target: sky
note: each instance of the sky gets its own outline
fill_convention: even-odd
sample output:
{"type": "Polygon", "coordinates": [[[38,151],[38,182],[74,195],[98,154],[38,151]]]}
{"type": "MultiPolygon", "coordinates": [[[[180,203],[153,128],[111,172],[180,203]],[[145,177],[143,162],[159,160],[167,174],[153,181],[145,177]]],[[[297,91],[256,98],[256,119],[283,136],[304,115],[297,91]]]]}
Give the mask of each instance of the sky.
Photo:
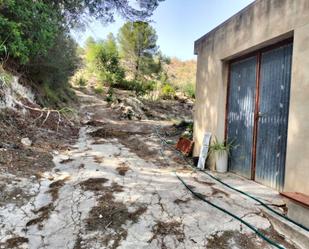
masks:
{"type": "MultiPolygon", "coordinates": [[[[158,37],[158,44],[162,53],[170,57],[176,57],[182,60],[194,59],[195,55],[193,54],[194,42],[196,40],[239,11],[254,1],[252,0],[166,0],[160,3],[159,7],[155,11],[152,17],[153,22],[151,24],[156,30],[158,37]]],[[[83,45],[87,37],[91,36],[97,39],[103,39],[111,32],[117,35],[119,29],[126,21],[120,18],[116,18],[116,22],[111,24],[103,25],[99,22],[95,21],[89,24],[84,32],[73,32],[73,35],[80,45],[83,45]]]]}

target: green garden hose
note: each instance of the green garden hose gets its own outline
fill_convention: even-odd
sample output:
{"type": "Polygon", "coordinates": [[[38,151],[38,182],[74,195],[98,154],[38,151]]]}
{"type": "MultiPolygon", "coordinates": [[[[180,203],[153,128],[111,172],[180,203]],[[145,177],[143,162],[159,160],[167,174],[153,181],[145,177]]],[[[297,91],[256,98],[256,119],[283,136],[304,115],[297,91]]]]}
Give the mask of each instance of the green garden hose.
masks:
{"type": "Polygon", "coordinates": [[[308,228],[301,224],[300,224],[286,216],[273,209],[263,202],[257,198],[253,196],[230,185],[217,178],[211,174],[205,171],[200,171],[215,180],[227,187],[250,198],[254,200],[270,211],[283,218],[297,226],[301,227],[303,229],[308,232],[309,230],[308,228]]]}
{"type": "Polygon", "coordinates": [[[221,207],[215,204],[204,198],[201,194],[196,192],[191,188],[185,182],[182,178],[178,176],[176,172],[175,171],[176,176],[189,191],[196,197],[202,201],[218,209],[228,215],[232,217],[240,222],[256,233],[256,235],[270,244],[275,247],[279,249],[286,249],[266,236],[253,226],[236,215],[221,207]]]}
{"type": "MultiPolygon", "coordinates": [[[[205,171],[199,170],[201,172],[208,176],[214,180],[231,189],[239,193],[248,197],[257,202],[270,211],[284,219],[303,229],[307,232],[309,231],[309,228],[295,221],[284,215],[272,208],[268,205],[264,203],[264,202],[253,196],[230,185],[224,182],[218,178],[209,173],[205,171]]],[[[182,154],[172,146],[167,143],[165,139],[161,136],[157,130],[156,129],[157,136],[169,147],[181,155],[186,163],[194,170],[194,171],[198,169],[196,168],[191,165],[192,163],[183,156],[183,154],[182,154]]]]}
{"type": "MultiPolygon", "coordinates": [[[[184,180],[177,174],[176,170],[174,170],[175,175],[186,188],[187,189],[196,197],[206,203],[229,215],[237,220],[243,224],[256,233],[259,237],[275,247],[279,249],[286,249],[266,236],[253,226],[241,218],[225,209],[211,202],[206,199],[200,194],[196,192],[186,184],[184,180]]],[[[171,146],[166,142],[164,138],[161,137],[159,133],[156,128],[156,130],[157,136],[167,145],[172,148],[176,151],[178,152],[175,148],[171,146]]],[[[189,165],[191,168],[195,170],[185,158],[183,158],[189,165]]]]}

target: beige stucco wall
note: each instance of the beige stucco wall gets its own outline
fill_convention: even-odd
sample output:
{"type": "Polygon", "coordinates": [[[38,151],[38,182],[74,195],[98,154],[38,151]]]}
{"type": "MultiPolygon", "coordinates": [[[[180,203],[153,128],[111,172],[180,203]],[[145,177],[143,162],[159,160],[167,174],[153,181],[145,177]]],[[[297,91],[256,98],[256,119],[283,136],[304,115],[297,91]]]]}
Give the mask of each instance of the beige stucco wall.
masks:
{"type": "Polygon", "coordinates": [[[285,190],[302,192],[309,194],[309,111],[306,110],[309,105],[309,0],[258,0],[203,37],[195,42],[195,51],[198,56],[197,61],[197,79],[194,133],[195,144],[194,155],[198,156],[203,137],[204,131],[210,131],[221,139],[224,137],[227,84],[227,61],[231,59],[277,42],[286,38],[294,36],[293,60],[292,71],[291,92],[287,156],[285,190]]]}
{"type": "Polygon", "coordinates": [[[290,99],[290,107],[289,122],[286,167],[286,172],[285,189],[288,191],[297,191],[305,193],[309,195],[309,23],[296,29],[295,28],[294,39],[292,77],[290,99]]]}

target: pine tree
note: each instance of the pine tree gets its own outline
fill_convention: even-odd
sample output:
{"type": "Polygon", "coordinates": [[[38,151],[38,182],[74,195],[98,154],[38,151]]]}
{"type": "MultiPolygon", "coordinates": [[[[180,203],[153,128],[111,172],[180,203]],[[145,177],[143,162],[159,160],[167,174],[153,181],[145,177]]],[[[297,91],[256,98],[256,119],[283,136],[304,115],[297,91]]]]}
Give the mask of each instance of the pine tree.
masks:
{"type": "Polygon", "coordinates": [[[142,81],[148,77],[150,77],[154,74],[158,73],[158,63],[155,57],[158,56],[158,47],[156,43],[157,39],[156,31],[146,22],[136,21],[138,22],[128,22],[124,24],[120,30],[118,35],[118,39],[120,46],[120,53],[124,63],[123,63],[126,70],[129,74],[129,76],[135,80],[140,80],[142,81]]]}

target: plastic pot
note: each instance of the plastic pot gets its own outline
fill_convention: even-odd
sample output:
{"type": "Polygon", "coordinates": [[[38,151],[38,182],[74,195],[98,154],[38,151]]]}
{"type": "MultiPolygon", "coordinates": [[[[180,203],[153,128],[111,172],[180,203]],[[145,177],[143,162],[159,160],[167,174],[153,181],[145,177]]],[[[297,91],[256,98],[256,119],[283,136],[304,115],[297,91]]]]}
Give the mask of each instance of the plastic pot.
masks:
{"type": "Polygon", "coordinates": [[[228,153],[224,151],[221,151],[216,153],[216,171],[222,173],[223,173],[227,172],[228,166],[228,153]]]}

